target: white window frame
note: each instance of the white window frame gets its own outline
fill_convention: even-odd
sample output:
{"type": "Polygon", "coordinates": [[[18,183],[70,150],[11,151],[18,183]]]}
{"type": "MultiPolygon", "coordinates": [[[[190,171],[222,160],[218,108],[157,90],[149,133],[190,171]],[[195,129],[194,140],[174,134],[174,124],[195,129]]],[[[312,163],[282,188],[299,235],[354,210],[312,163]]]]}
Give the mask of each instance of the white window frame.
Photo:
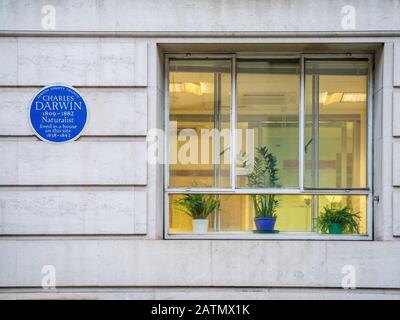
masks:
{"type": "Polygon", "coordinates": [[[244,53],[226,54],[165,54],[165,64],[164,87],[165,91],[164,102],[164,219],[164,239],[218,239],[227,240],[240,239],[271,240],[336,240],[340,241],[373,240],[373,128],[373,54],[327,53],[309,54],[305,53],[259,54],[244,53]],[[236,168],[235,164],[236,147],[235,130],[231,130],[231,188],[169,188],[168,142],[169,102],[169,60],[174,59],[224,59],[231,60],[232,69],[231,74],[231,128],[236,128],[237,105],[236,100],[236,85],[237,81],[236,66],[237,59],[300,59],[300,90],[299,113],[299,188],[240,189],[236,189],[236,168]],[[368,99],[367,152],[367,188],[361,189],[304,189],[304,156],[305,104],[305,59],[332,59],[334,58],[350,59],[368,59],[368,90],[367,95],[368,99]],[[306,195],[367,195],[367,201],[367,235],[343,235],[322,234],[315,232],[281,232],[273,234],[263,234],[248,232],[213,232],[201,235],[193,234],[169,234],[169,195],[186,193],[201,194],[235,194],[239,195],[248,194],[306,195]]]}

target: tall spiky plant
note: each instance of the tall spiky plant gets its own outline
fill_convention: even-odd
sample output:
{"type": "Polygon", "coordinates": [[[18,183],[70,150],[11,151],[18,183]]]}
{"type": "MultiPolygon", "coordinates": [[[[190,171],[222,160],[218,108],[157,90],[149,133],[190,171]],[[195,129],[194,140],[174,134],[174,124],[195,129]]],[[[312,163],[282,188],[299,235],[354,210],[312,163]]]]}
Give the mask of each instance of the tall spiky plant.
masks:
{"type": "Polygon", "coordinates": [[[179,199],[174,201],[174,204],[181,207],[183,212],[187,214],[194,219],[207,219],[210,214],[220,207],[220,201],[214,195],[198,194],[185,194],[179,199]]]}
{"type": "MultiPolygon", "coordinates": [[[[272,188],[277,187],[277,183],[279,179],[277,175],[278,171],[276,167],[277,163],[276,157],[265,147],[256,148],[256,155],[254,161],[253,171],[248,176],[248,186],[252,188],[272,188]]],[[[256,218],[269,217],[276,217],[276,210],[280,202],[277,200],[275,195],[259,194],[261,195],[251,195],[255,212],[256,218]]]]}

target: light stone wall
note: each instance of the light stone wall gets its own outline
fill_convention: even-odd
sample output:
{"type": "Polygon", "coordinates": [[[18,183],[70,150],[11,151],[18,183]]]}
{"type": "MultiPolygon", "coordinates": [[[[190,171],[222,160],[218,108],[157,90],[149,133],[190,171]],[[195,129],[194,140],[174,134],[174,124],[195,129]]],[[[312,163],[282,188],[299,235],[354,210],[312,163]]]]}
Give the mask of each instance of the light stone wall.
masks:
{"type": "Polygon", "coordinates": [[[400,1],[390,0],[353,1],[357,14],[357,30],[343,30],[341,9],[349,1],[200,1],[117,1],[66,1],[54,3],[58,13],[56,31],[41,30],[41,6],[48,1],[0,1],[0,4],[0,286],[0,298],[28,298],[32,297],[81,298],[254,298],[289,297],[330,298],[400,298],[400,237],[400,91],[400,1]],[[375,54],[373,97],[374,194],[380,199],[374,202],[374,241],[207,241],[163,240],[163,178],[161,165],[147,164],[146,138],[150,128],[163,128],[164,94],[164,53],[180,48],[224,52],[243,51],[268,51],[269,44],[277,52],[281,44],[286,50],[301,51],[345,52],[346,48],[375,54]],[[33,94],[43,86],[54,83],[65,83],[76,87],[88,103],[89,123],[83,135],[75,142],[59,145],[48,144],[37,139],[29,128],[27,109],[33,94]],[[58,285],[66,288],[50,292],[41,289],[43,265],[55,265],[58,285]],[[355,266],[357,290],[342,290],[343,268],[347,265],[355,266]]]}
{"type": "Polygon", "coordinates": [[[18,190],[1,190],[0,195],[0,203],[2,222],[0,226],[0,234],[4,235],[45,234],[63,235],[118,234],[146,234],[147,205],[146,192],[129,187],[114,190],[110,188],[102,189],[63,189],[45,188],[18,190]]]}
{"type": "MultiPolygon", "coordinates": [[[[121,88],[99,87],[95,88],[79,87],[77,89],[84,97],[89,109],[89,120],[83,136],[145,136],[147,133],[147,92],[145,88],[121,88]],[[92,110],[90,106],[96,106],[92,110]]],[[[20,88],[12,87],[0,87],[0,111],[2,115],[0,119],[0,135],[27,136],[32,136],[32,131],[27,120],[27,107],[35,93],[38,91],[38,87],[24,87],[20,88]]]]}
{"type": "MultiPolygon", "coordinates": [[[[173,2],[162,0],[144,0],[134,1],[128,0],[110,1],[88,0],[68,0],[54,3],[60,13],[56,25],[56,30],[79,31],[105,31],[116,32],[120,31],[153,32],[167,31],[178,32],[221,32],[300,31],[342,31],[341,21],[343,16],[342,11],[344,6],[351,5],[355,7],[357,11],[356,29],[363,31],[390,30],[400,30],[400,23],[398,16],[400,5],[397,0],[323,0],[319,1],[311,0],[282,1],[278,0],[204,0],[200,1],[186,0],[174,0],[173,2]]],[[[32,1],[28,0],[0,1],[0,30],[18,30],[41,31],[41,6],[53,3],[45,0],[32,1]]]]}
{"type": "Polygon", "coordinates": [[[392,209],[393,217],[393,236],[400,236],[400,165],[400,133],[399,129],[400,125],[400,78],[400,40],[394,41],[393,75],[392,110],[392,122],[393,148],[393,184],[394,188],[392,192],[393,192],[393,205],[392,209]]]}
{"type": "Polygon", "coordinates": [[[72,83],[76,86],[110,86],[114,87],[123,86],[147,86],[147,43],[128,39],[84,38],[43,38],[39,41],[35,38],[7,38],[0,41],[0,49],[2,53],[2,61],[3,67],[0,76],[0,85],[31,86],[40,86],[44,83],[72,83]]]}
{"type": "Polygon", "coordinates": [[[39,299],[90,299],[95,300],[102,299],[111,300],[115,299],[122,300],[169,300],[173,299],[188,300],[204,300],[204,296],[208,300],[278,300],[282,299],[287,300],[319,300],[323,299],[336,300],[361,300],[365,299],[382,300],[399,300],[400,290],[384,289],[365,289],[353,290],[333,289],[279,288],[202,288],[198,287],[188,288],[154,287],[152,288],[121,288],[117,289],[113,288],[107,289],[102,288],[90,289],[58,289],[43,291],[38,291],[34,289],[10,289],[4,290],[0,289],[0,299],[28,299],[32,300],[39,299]]]}
{"type": "Polygon", "coordinates": [[[0,287],[35,287],[40,284],[43,276],[40,271],[44,265],[54,265],[57,271],[57,285],[61,287],[81,286],[86,287],[163,287],[167,286],[196,287],[257,287],[342,288],[343,266],[352,265],[356,271],[356,288],[372,288],[399,289],[400,275],[398,264],[400,247],[396,241],[356,242],[336,241],[220,241],[205,240],[177,241],[134,239],[115,239],[111,240],[81,237],[66,239],[6,239],[0,242],[0,249],[6,258],[0,261],[0,287]]]}

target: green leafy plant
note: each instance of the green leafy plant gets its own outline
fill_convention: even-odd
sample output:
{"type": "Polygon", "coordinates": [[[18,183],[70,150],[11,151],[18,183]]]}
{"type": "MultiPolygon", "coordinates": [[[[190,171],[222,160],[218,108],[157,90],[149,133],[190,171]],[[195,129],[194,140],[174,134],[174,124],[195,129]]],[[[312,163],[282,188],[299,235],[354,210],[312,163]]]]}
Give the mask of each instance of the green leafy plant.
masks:
{"type": "Polygon", "coordinates": [[[180,199],[178,199],[173,203],[183,208],[182,211],[189,215],[193,219],[207,219],[208,217],[214,210],[219,208],[220,204],[220,200],[213,195],[197,194],[186,194],[180,199]]]}
{"type": "Polygon", "coordinates": [[[332,201],[327,205],[324,208],[322,212],[320,212],[318,219],[318,226],[321,232],[326,233],[329,231],[329,226],[334,223],[342,225],[344,232],[351,233],[359,233],[359,228],[360,216],[359,212],[354,212],[351,206],[345,206],[340,202],[336,202],[332,201]]]}
{"type": "MultiPolygon", "coordinates": [[[[275,156],[265,147],[256,148],[256,155],[254,161],[253,171],[248,176],[248,186],[252,188],[272,188],[277,187],[278,178],[277,160],[275,156]]],[[[256,218],[269,217],[276,217],[276,210],[280,202],[276,199],[276,195],[269,195],[263,194],[257,195],[251,195],[255,211],[256,218]]]]}

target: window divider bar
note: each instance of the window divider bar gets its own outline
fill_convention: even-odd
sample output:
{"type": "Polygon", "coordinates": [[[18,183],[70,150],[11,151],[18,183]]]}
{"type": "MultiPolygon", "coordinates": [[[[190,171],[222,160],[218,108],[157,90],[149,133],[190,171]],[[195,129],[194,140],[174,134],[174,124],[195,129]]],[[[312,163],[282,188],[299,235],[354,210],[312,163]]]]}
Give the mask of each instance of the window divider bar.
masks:
{"type": "Polygon", "coordinates": [[[230,122],[231,130],[231,144],[230,148],[231,154],[230,153],[231,171],[231,189],[234,190],[236,189],[236,131],[237,107],[236,102],[237,104],[236,93],[236,83],[237,79],[236,74],[236,56],[233,56],[231,62],[231,69],[232,67],[231,74],[231,124],[230,122]]]}
{"type": "Polygon", "coordinates": [[[164,64],[165,62],[164,79],[165,83],[164,90],[164,104],[165,108],[164,113],[164,149],[163,147],[164,153],[164,175],[163,173],[164,181],[164,187],[166,190],[169,186],[169,56],[166,54],[164,64]]]}
{"type": "MultiPolygon", "coordinates": [[[[164,191],[169,188],[169,56],[166,54],[164,62],[164,79],[165,83],[164,88],[164,126],[163,124],[164,131],[163,162],[164,160],[163,177],[164,191]]],[[[170,216],[169,207],[169,193],[164,192],[162,197],[163,201],[163,224],[162,222],[163,229],[163,233],[164,237],[168,234],[169,226],[169,214],[170,216]]]]}
{"type": "Polygon", "coordinates": [[[305,101],[304,103],[305,97],[305,62],[304,55],[301,55],[300,62],[300,101],[299,124],[299,185],[300,191],[304,191],[304,162],[305,164],[304,155],[304,140],[305,132],[304,134],[305,126],[305,101]]]}
{"type": "Polygon", "coordinates": [[[173,194],[228,194],[232,195],[237,194],[270,194],[293,195],[355,195],[369,195],[371,190],[359,190],[361,189],[345,190],[328,189],[322,190],[307,190],[301,191],[298,189],[283,189],[279,188],[265,189],[262,188],[258,189],[238,189],[234,190],[227,188],[223,189],[211,188],[170,188],[165,190],[166,193],[173,194]]]}
{"type": "Polygon", "coordinates": [[[373,58],[374,58],[371,54],[368,58],[368,84],[367,88],[368,92],[367,97],[368,101],[367,110],[368,121],[367,134],[367,185],[369,190],[371,190],[371,193],[369,197],[367,209],[367,232],[372,238],[374,234],[373,229],[373,221],[374,199],[373,201],[374,193],[373,168],[374,164],[373,160],[374,154],[374,147],[373,140],[374,135],[373,114],[373,107],[374,103],[373,98],[373,78],[374,74],[373,69],[373,58]]]}
{"type": "Polygon", "coordinates": [[[367,110],[368,121],[367,126],[368,124],[367,131],[367,172],[368,170],[367,177],[367,186],[373,191],[373,156],[374,152],[373,147],[374,147],[373,142],[373,127],[374,129],[372,118],[373,120],[373,61],[373,57],[369,55],[368,60],[368,84],[367,88],[368,92],[367,97],[368,101],[367,110]]]}

